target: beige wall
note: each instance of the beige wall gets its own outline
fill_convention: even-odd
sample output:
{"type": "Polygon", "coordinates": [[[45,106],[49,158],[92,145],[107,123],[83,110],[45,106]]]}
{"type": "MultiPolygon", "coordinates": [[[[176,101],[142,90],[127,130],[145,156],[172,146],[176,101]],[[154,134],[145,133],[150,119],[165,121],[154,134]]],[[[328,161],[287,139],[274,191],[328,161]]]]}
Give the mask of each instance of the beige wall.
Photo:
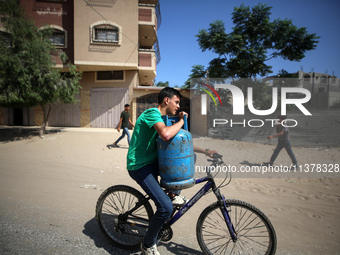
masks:
{"type": "Polygon", "coordinates": [[[112,6],[104,7],[99,6],[95,9],[104,17],[102,17],[88,6],[85,1],[74,1],[74,21],[75,35],[74,39],[75,51],[75,63],[82,69],[81,65],[89,65],[93,67],[98,66],[97,70],[107,70],[102,66],[107,66],[112,69],[119,69],[123,67],[127,68],[138,67],[138,0],[116,0],[112,6]],[[91,44],[90,41],[90,28],[92,24],[101,21],[105,21],[105,19],[110,22],[112,22],[121,27],[121,44],[115,46],[111,45],[91,44]]]}
{"type": "Polygon", "coordinates": [[[191,110],[190,115],[191,113],[190,124],[190,130],[192,134],[194,134],[202,136],[207,136],[208,134],[208,116],[206,115],[201,115],[201,95],[194,98],[191,98],[191,110]]]}

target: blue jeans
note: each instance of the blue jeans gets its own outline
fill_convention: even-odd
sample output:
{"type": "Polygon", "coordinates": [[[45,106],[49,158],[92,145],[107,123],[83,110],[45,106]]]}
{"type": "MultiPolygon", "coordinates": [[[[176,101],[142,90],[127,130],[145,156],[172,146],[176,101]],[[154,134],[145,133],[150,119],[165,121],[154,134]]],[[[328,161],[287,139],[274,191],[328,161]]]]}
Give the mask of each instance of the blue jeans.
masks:
{"type": "Polygon", "coordinates": [[[150,197],[155,203],[157,210],[151,220],[146,234],[144,240],[144,244],[149,247],[154,246],[152,245],[156,244],[158,234],[160,230],[164,224],[170,217],[173,210],[173,206],[171,200],[161,187],[157,179],[158,175],[158,162],[156,162],[145,166],[137,170],[129,171],[130,176],[135,180],[150,197]]]}
{"type": "Polygon", "coordinates": [[[292,161],[293,165],[297,165],[297,161],[291,147],[290,140],[286,139],[284,140],[278,141],[277,147],[275,149],[272,155],[270,160],[270,164],[273,164],[278,155],[283,148],[285,148],[292,161]]]}
{"type": "Polygon", "coordinates": [[[131,139],[129,131],[127,127],[125,127],[123,128],[123,132],[122,134],[117,140],[115,143],[116,144],[118,144],[120,140],[122,140],[125,136],[126,133],[127,137],[128,144],[130,144],[130,139],[131,139]]]}

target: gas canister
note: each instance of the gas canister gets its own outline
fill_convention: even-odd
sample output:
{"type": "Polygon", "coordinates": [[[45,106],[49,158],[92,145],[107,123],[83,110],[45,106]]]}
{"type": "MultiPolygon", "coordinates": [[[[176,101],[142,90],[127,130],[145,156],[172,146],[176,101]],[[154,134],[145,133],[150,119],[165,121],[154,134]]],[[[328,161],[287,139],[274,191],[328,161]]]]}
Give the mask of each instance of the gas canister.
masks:
{"type": "MultiPolygon", "coordinates": [[[[184,189],[192,187],[195,183],[194,174],[194,159],[193,142],[191,134],[188,131],[187,119],[185,115],[184,122],[185,122],[183,127],[173,138],[168,141],[164,142],[159,136],[157,142],[158,156],[159,172],[161,179],[160,185],[166,189],[173,190],[177,190],[184,189]]],[[[164,123],[168,126],[173,124],[180,120],[176,117],[162,116],[164,123]]]]}

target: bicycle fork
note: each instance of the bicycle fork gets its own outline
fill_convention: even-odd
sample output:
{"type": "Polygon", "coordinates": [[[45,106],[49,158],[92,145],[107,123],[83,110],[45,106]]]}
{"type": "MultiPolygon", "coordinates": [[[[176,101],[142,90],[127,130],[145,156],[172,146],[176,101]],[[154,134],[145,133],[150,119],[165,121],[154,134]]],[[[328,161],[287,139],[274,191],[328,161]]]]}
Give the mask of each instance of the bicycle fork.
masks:
{"type": "Polygon", "coordinates": [[[233,225],[230,218],[228,209],[226,204],[224,195],[221,195],[218,189],[216,192],[215,190],[215,195],[216,195],[219,201],[221,201],[220,208],[225,221],[230,235],[234,243],[235,242],[236,242],[238,238],[237,239],[237,234],[233,225]]]}

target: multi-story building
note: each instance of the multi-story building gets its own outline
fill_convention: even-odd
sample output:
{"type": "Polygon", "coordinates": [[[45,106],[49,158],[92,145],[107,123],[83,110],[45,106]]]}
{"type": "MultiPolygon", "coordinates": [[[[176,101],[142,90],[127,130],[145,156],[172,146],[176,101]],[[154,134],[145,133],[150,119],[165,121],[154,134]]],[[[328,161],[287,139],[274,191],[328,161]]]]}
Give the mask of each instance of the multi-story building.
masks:
{"type": "MultiPolygon", "coordinates": [[[[82,88],[79,95],[79,104],[57,104],[53,105],[48,125],[53,126],[109,127],[114,127],[119,123],[120,112],[124,110],[124,106],[127,102],[132,105],[132,116],[136,117],[136,98],[148,93],[146,86],[151,86],[156,75],[156,66],[160,59],[157,35],[157,30],[160,24],[160,8],[158,0],[20,0],[21,4],[39,29],[53,28],[53,34],[50,39],[53,44],[64,51],[72,63],[76,65],[83,74],[80,84],[82,88]]],[[[14,125],[12,124],[41,125],[43,116],[41,108],[37,107],[28,109],[22,109],[0,108],[0,124],[14,125]]],[[[62,68],[61,62],[57,62],[57,68],[62,68]]],[[[5,32],[0,23],[0,31],[5,32]]]]}

